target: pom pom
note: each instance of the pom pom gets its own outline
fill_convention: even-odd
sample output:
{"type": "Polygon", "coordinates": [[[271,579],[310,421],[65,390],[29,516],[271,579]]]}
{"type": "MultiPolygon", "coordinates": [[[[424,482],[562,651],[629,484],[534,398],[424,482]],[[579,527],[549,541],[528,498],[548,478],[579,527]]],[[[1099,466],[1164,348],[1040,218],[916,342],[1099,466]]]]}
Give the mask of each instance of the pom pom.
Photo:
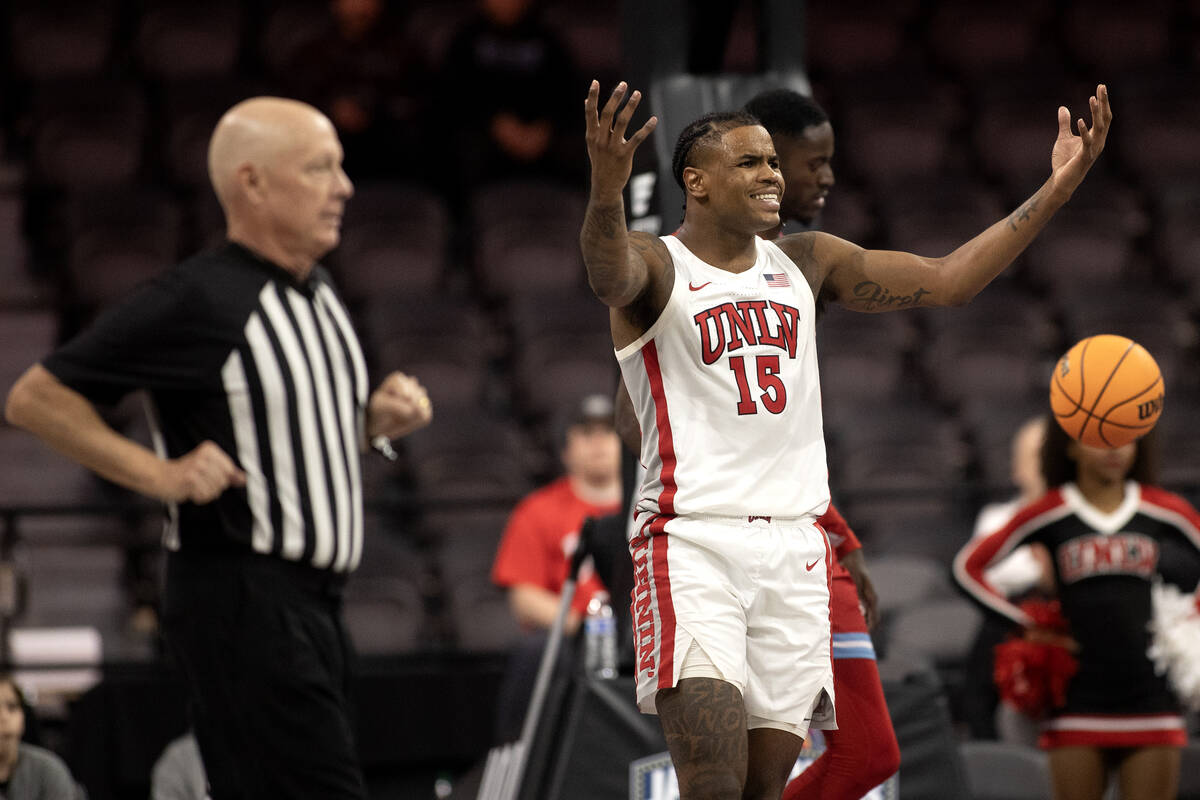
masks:
{"type": "Polygon", "coordinates": [[[1035,622],[1035,626],[996,646],[993,677],[999,694],[1002,699],[1028,716],[1038,718],[1065,704],[1068,684],[1078,669],[1078,663],[1071,652],[1075,644],[1069,637],[1069,628],[1058,601],[1027,601],[1020,606],[1035,622]]]}
{"type": "Polygon", "coordinates": [[[1151,590],[1153,613],[1149,626],[1151,634],[1151,644],[1147,652],[1158,674],[1164,674],[1182,704],[1192,711],[1200,711],[1200,611],[1197,598],[1182,592],[1175,586],[1156,580],[1151,590]]]}

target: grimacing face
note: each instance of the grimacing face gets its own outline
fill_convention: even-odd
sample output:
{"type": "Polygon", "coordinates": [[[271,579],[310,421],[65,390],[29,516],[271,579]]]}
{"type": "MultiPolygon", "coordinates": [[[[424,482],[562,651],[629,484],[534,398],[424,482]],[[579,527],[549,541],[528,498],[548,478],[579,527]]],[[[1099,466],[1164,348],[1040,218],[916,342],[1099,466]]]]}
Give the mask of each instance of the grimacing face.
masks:
{"type": "Polygon", "coordinates": [[[340,240],[340,229],[346,201],[353,195],[353,185],[342,168],[343,151],[333,126],[324,116],[315,114],[293,127],[290,140],[264,168],[268,188],[269,220],[280,240],[286,242],[289,250],[317,260],[336,247],[340,240]]]}
{"type": "Polygon", "coordinates": [[[708,200],[715,216],[731,227],[754,234],[778,226],[780,222],[781,199],[784,194],[784,181],[774,143],[764,127],[755,125],[733,128],[722,135],[719,147],[704,147],[699,154],[695,168],[704,174],[708,200]]]}
{"type": "Polygon", "coordinates": [[[785,220],[796,220],[809,225],[824,208],[827,196],[835,181],[832,163],[834,152],[834,136],[831,124],[826,122],[803,129],[802,135],[775,134],[773,138],[787,189],[782,200],[781,217],[785,220]]]}

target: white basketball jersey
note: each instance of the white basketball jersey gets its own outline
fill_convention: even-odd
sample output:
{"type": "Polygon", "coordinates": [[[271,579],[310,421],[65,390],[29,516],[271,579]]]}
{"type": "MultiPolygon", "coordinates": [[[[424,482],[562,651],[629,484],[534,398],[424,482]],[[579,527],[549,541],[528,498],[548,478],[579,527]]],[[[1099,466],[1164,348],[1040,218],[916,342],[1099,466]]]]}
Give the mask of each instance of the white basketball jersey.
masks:
{"type": "Polygon", "coordinates": [[[736,275],[701,261],[674,236],[663,236],[676,270],[673,291],[660,317],[640,339],[615,352],[642,428],[641,460],[647,471],[638,500],[639,509],[667,515],[769,516],[794,517],[822,514],[830,501],[815,342],[815,303],[809,284],[798,267],[775,244],[756,237],[757,259],[751,269],[736,275]]]}

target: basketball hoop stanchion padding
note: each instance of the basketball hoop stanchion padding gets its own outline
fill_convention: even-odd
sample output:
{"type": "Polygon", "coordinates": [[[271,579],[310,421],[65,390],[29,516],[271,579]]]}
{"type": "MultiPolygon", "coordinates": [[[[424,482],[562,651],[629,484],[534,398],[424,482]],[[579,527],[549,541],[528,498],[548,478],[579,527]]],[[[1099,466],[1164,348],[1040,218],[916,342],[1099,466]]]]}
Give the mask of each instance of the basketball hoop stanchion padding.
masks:
{"type": "Polygon", "coordinates": [[[584,524],[576,551],[573,556],[567,579],[563,585],[556,617],[549,631],[520,735],[517,741],[493,748],[488,755],[476,800],[516,800],[520,794],[528,760],[561,648],[567,619],[576,590],[578,571],[587,554],[590,528],[593,522],[589,519],[584,524]]]}

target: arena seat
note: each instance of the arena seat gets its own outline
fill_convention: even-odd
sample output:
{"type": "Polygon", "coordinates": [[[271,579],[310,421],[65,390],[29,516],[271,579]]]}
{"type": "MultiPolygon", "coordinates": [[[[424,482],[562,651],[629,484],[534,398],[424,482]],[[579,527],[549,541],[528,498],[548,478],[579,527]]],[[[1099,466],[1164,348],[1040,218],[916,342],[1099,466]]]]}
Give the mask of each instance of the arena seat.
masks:
{"type": "Polygon", "coordinates": [[[1172,35],[1168,3],[1161,0],[1152,0],[1138,4],[1102,3],[1099,10],[1093,4],[1071,3],[1063,17],[1063,40],[1072,56],[1090,74],[1117,75],[1139,67],[1162,64],[1169,59],[1172,35]]]}
{"type": "Polygon", "coordinates": [[[343,227],[342,243],[334,256],[340,287],[351,301],[361,302],[370,299],[387,303],[397,297],[434,294],[447,280],[449,214],[442,199],[431,191],[416,184],[398,183],[373,183],[356,187],[356,196],[348,208],[343,227]]]}
{"type": "Polygon", "coordinates": [[[436,551],[451,631],[458,649],[466,652],[505,651],[517,641],[520,630],[509,609],[505,592],[491,583],[490,571],[507,517],[507,511],[478,513],[450,512],[427,515],[427,522],[437,533],[438,547],[436,551]]]}
{"type": "Polygon", "coordinates": [[[99,75],[108,64],[114,49],[118,11],[116,2],[91,2],[87,0],[59,2],[44,2],[40,0],[23,0],[11,4],[10,33],[8,51],[16,76],[37,81],[99,75]]]}
{"type": "Polygon", "coordinates": [[[241,38],[244,22],[240,4],[227,0],[200,5],[182,2],[162,3],[147,7],[141,16],[135,38],[135,49],[143,72],[154,79],[169,80],[184,78],[209,78],[229,75],[234,71],[241,49],[241,38]]]}
{"type": "Polygon", "coordinates": [[[1042,29],[1050,9],[1035,0],[1027,0],[1004,9],[986,6],[968,8],[952,2],[939,3],[930,20],[928,30],[930,49],[935,58],[971,81],[985,79],[988,73],[1028,63],[1042,39],[1042,29]]]}
{"type": "Polygon", "coordinates": [[[368,512],[364,520],[363,556],[360,567],[347,585],[345,599],[345,621],[357,651],[364,654],[392,654],[419,650],[428,646],[434,633],[426,614],[422,586],[429,586],[430,568],[423,554],[403,532],[394,529],[386,515],[368,512]]]}
{"type": "Polygon", "coordinates": [[[1048,757],[1045,752],[1029,746],[991,740],[963,741],[959,747],[973,800],[1051,800],[1052,796],[1048,757]]]}
{"type": "Polygon", "coordinates": [[[90,77],[60,80],[39,85],[31,103],[30,123],[32,127],[32,178],[36,183],[54,186],[108,186],[132,182],[138,175],[141,166],[147,119],[146,101],[137,85],[119,80],[90,77]]]}
{"type": "Polygon", "coordinates": [[[299,48],[321,33],[330,20],[328,5],[320,2],[277,2],[259,19],[260,35],[257,50],[269,73],[274,76],[283,76],[299,48]]]}
{"type": "Polygon", "coordinates": [[[928,602],[953,597],[956,593],[951,585],[946,564],[927,556],[899,554],[877,554],[874,548],[867,548],[865,552],[870,576],[878,597],[878,609],[882,620],[886,621],[902,610],[928,602]]]}
{"type": "Polygon", "coordinates": [[[1180,781],[1178,789],[1178,800],[1200,800],[1200,743],[1192,741],[1182,749],[1181,758],[1180,781]]]}
{"type": "Polygon", "coordinates": [[[475,232],[473,251],[474,272],[482,290],[496,298],[508,298],[519,292],[582,286],[585,275],[578,240],[587,198],[577,189],[553,182],[536,180],[514,180],[487,185],[476,190],[469,202],[468,220],[475,232]]]}

